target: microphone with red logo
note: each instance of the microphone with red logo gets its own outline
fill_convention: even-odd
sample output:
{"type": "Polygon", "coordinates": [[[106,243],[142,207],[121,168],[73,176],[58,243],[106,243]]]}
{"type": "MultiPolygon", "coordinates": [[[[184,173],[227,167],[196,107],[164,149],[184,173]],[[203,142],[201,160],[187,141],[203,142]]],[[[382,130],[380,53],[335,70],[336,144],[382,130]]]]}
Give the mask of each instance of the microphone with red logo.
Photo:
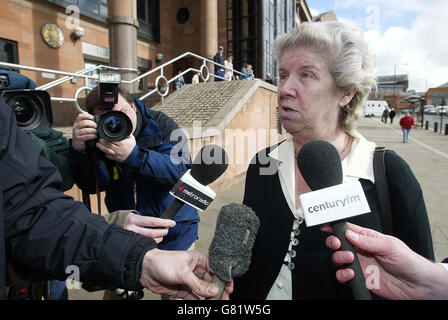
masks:
{"type": "Polygon", "coordinates": [[[334,232],[341,242],[341,250],[346,251],[351,251],[354,256],[354,261],[349,267],[353,269],[355,273],[355,277],[349,283],[351,287],[353,295],[356,300],[371,300],[371,296],[369,290],[367,289],[364,277],[354,246],[346,239],[345,234],[347,227],[345,219],[370,212],[370,208],[361,185],[359,181],[343,183],[343,175],[341,161],[339,154],[335,147],[326,141],[317,140],[304,145],[299,152],[297,160],[298,167],[302,175],[312,192],[307,193],[300,195],[300,202],[304,214],[307,227],[329,223],[332,223],[334,232]]]}
{"type": "Polygon", "coordinates": [[[168,219],[172,219],[182,207],[185,203],[201,211],[206,209],[216,196],[216,194],[208,185],[220,177],[226,171],[228,164],[228,158],[226,153],[222,148],[217,145],[207,145],[202,148],[193,162],[191,169],[184,173],[184,174],[174,186],[169,193],[176,198],[167,209],[162,213],[161,218],[168,219]]]}

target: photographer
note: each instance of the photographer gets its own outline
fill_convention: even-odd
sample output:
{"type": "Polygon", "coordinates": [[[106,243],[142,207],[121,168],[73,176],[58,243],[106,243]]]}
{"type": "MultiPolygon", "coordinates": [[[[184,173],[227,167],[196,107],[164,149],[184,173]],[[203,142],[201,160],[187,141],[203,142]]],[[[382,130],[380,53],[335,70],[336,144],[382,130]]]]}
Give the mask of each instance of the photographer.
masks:
{"type": "MultiPolygon", "coordinates": [[[[35,268],[56,279],[63,280],[67,277],[66,270],[68,266],[74,265],[79,269],[81,282],[100,282],[130,290],[136,290],[146,287],[156,293],[186,298],[197,298],[197,294],[209,297],[217,294],[218,288],[210,284],[211,276],[208,266],[207,257],[198,252],[168,252],[156,249],[156,243],[152,240],[123,229],[116,224],[108,225],[102,217],[90,213],[85,206],[64,194],[61,190],[61,178],[56,168],[48,161],[41,147],[17,127],[15,116],[8,105],[0,100],[0,240],[0,299],[5,299],[5,261],[12,261],[27,266],[35,268]]],[[[229,285],[226,290],[233,290],[229,285]]]]}
{"type": "MultiPolygon", "coordinates": [[[[109,212],[119,210],[134,209],[144,216],[159,217],[174,199],[169,192],[176,182],[190,166],[188,147],[186,143],[180,148],[178,141],[171,141],[170,137],[173,131],[178,130],[175,135],[180,136],[181,131],[175,122],[165,114],[148,109],[140,99],[127,97],[123,92],[119,91],[117,103],[111,109],[125,113],[130,118],[132,125],[132,134],[123,140],[113,142],[100,138],[96,144],[93,151],[86,149],[86,141],[98,139],[97,124],[94,120],[94,115],[99,115],[107,110],[104,104],[100,103],[99,90],[95,87],[88,95],[86,99],[86,108],[89,113],[78,114],[73,127],[73,136],[69,153],[69,162],[77,185],[84,191],[94,194],[97,190],[106,192],[106,205],[109,212]]],[[[174,218],[176,226],[171,228],[158,247],[167,250],[188,250],[197,238],[199,216],[196,209],[184,205],[174,218]]]]}

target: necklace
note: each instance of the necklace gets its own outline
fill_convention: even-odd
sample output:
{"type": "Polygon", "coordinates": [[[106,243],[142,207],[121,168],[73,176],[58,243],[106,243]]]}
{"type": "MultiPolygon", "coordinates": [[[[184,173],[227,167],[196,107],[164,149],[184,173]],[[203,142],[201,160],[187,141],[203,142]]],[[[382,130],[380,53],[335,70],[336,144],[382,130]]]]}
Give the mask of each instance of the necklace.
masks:
{"type": "Polygon", "coordinates": [[[339,153],[340,155],[341,160],[343,160],[347,154],[347,151],[349,151],[349,147],[351,146],[353,139],[350,135],[346,145],[343,150],[339,153]]]}

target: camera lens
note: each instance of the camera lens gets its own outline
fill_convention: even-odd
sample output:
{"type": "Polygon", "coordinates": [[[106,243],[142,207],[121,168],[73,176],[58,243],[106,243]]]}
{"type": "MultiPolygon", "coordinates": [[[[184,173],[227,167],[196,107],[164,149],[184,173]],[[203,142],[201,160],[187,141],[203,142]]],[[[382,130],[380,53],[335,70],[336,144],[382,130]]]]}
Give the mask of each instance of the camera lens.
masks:
{"type": "Polygon", "coordinates": [[[132,130],[132,123],[128,116],[124,113],[119,111],[107,111],[99,116],[98,123],[97,127],[99,136],[106,140],[113,141],[120,141],[125,139],[131,134],[132,130]]]}
{"type": "Polygon", "coordinates": [[[0,99],[4,100],[4,102],[10,106],[15,115],[17,124],[23,131],[28,132],[50,128],[51,128],[53,121],[50,96],[47,91],[37,90],[7,90],[3,91],[0,91],[0,99]]]}
{"type": "Polygon", "coordinates": [[[122,131],[123,127],[122,119],[118,117],[114,116],[111,116],[105,120],[105,125],[106,131],[110,133],[112,135],[116,135],[120,133],[122,131]]]}
{"type": "Polygon", "coordinates": [[[39,119],[39,114],[40,114],[38,106],[32,98],[28,96],[16,96],[11,99],[8,103],[12,108],[16,116],[18,126],[23,127],[33,127],[38,125],[39,119]]]}

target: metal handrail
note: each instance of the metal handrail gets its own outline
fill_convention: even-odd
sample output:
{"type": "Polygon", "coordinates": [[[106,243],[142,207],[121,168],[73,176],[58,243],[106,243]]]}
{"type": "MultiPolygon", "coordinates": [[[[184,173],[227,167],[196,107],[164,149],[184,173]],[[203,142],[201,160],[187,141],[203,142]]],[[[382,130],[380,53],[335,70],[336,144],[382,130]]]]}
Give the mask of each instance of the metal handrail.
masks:
{"type": "MultiPolygon", "coordinates": [[[[79,75],[75,78],[80,77],[82,77],[83,74],[91,72],[98,69],[109,69],[119,71],[125,71],[138,72],[140,71],[135,69],[129,68],[120,68],[112,67],[104,65],[97,65],[99,66],[95,66],[84,69],[76,72],[76,74],[79,75]]],[[[58,85],[63,83],[64,82],[72,80],[76,76],[67,76],[60,79],[55,80],[51,82],[36,88],[36,90],[47,90],[58,85]]],[[[96,75],[92,77],[99,77],[96,75]]]]}
{"type": "MultiPolygon", "coordinates": [[[[232,80],[221,77],[213,73],[210,73],[207,64],[212,64],[220,68],[227,70],[231,70],[233,80],[236,74],[247,76],[242,73],[215,62],[214,61],[190,52],[187,52],[175,58],[174,58],[159,66],[147,72],[142,74],[131,80],[120,80],[124,84],[133,84],[150,75],[160,71],[160,75],[156,78],[155,88],[142,95],[139,99],[144,99],[157,92],[162,98],[162,104],[165,96],[169,93],[169,84],[175,81],[182,76],[190,72],[200,72],[203,82],[208,81],[210,76],[224,80],[232,80]],[[193,68],[189,68],[181,73],[168,80],[164,75],[164,69],[168,66],[186,57],[192,57],[201,60],[202,64],[200,69],[193,68]],[[163,78],[166,82],[166,91],[163,92],[159,87],[159,83],[163,78]]],[[[134,72],[139,73],[139,70],[131,68],[120,68],[102,65],[91,67],[75,72],[67,72],[51,69],[28,66],[4,62],[0,62],[0,67],[15,69],[20,69],[32,71],[49,73],[64,76],[64,77],[52,81],[36,88],[36,90],[48,90],[74,78],[80,78],[98,80],[98,75],[88,75],[88,73],[98,69],[107,69],[122,72],[134,72]]],[[[77,108],[82,111],[77,102],[77,98],[80,89],[86,90],[88,87],[82,87],[77,90],[74,98],[51,97],[51,101],[57,101],[74,102],[77,108]]]]}

